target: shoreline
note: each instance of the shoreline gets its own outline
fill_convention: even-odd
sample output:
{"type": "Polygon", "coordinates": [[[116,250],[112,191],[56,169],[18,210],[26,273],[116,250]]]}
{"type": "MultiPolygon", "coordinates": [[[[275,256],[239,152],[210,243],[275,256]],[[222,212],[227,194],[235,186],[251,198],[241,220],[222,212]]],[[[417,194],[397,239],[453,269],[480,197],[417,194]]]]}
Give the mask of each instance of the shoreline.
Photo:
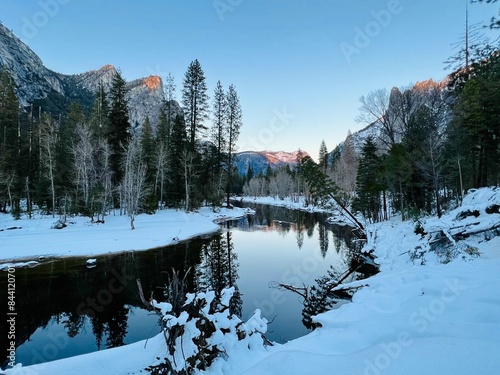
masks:
{"type": "Polygon", "coordinates": [[[242,208],[222,208],[217,212],[213,212],[211,207],[202,207],[196,212],[188,212],[172,209],[158,211],[153,215],[143,214],[137,215],[135,221],[136,229],[131,231],[128,216],[107,215],[105,223],[92,223],[88,217],[76,216],[67,218],[67,227],[63,229],[52,229],[52,225],[59,219],[45,216],[32,219],[24,218],[15,221],[10,214],[0,215],[0,236],[1,247],[0,252],[0,264],[5,268],[8,263],[17,264],[32,261],[39,261],[41,257],[52,260],[69,257],[96,257],[104,255],[123,253],[133,251],[145,251],[170,246],[202,236],[212,235],[218,232],[222,222],[239,219],[245,216],[248,212],[242,208]],[[13,227],[19,228],[14,230],[6,230],[13,227]]]}

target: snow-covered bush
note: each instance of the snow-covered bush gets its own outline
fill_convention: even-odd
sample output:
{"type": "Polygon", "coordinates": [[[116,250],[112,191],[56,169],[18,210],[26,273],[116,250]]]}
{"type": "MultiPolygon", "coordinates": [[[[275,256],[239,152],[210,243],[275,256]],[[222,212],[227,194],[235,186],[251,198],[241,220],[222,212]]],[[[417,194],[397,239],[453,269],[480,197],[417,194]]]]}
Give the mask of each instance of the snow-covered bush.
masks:
{"type": "Polygon", "coordinates": [[[261,317],[260,310],[256,310],[254,314],[246,323],[230,312],[230,302],[235,290],[234,288],[223,289],[219,298],[214,291],[187,294],[183,303],[176,306],[167,302],[159,303],[153,300],[151,305],[161,313],[161,322],[167,346],[167,355],[161,363],[147,368],[152,374],[191,374],[197,370],[206,370],[211,366],[215,359],[220,357],[227,358],[232,350],[243,347],[250,349],[262,347],[268,343],[264,335],[267,330],[267,320],[261,317]]]}

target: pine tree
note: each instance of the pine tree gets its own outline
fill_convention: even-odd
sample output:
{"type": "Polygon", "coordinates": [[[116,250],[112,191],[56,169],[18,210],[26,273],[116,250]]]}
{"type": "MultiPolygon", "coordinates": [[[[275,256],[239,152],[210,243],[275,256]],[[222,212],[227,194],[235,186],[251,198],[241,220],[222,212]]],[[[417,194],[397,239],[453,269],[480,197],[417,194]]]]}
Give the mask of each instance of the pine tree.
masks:
{"type": "Polygon", "coordinates": [[[171,124],[167,117],[167,114],[164,105],[160,111],[156,133],[156,143],[157,145],[161,144],[168,145],[170,142],[171,128],[171,124]]]}
{"type": "Polygon", "coordinates": [[[357,180],[356,197],[353,202],[353,209],[362,213],[364,217],[372,221],[378,221],[380,218],[381,207],[380,200],[380,195],[383,189],[383,185],[381,181],[383,177],[380,160],[377,154],[377,147],[373,137],[368,137],[363,146],[361,159],[359,165],[357,180]]]}
{"type": "Polygon", "coordinates": [[[109,108],[108,95],[105,90],[103,83],[99,81],[99,83],[90,118],[90,122],[92,129],[93,133],[97,138],[101,138],[108,134],[108,126],[109,108]]]}
{"type": "Polygon", "coordinates": [[[108,141],[111,147],[111,168],[113,175],[113,181],[115,186],[121,182],[123,175],[122,162],[121,164],[123,149],[128,145],[131,136],[130,132],[131,126],[129,122],[129,112],[126,97],[126,83],[119,71],[113,77],[111,88],[109,93],[111,106],[108,119],[109,123],[107,135],[108,141]]]}
{"type": "Polygon", "coordinates": [[[169,72],[167,79],[166,78],[165,93],[166,97],[165,106],[166,119],[168,124],[170,126],[174,119],[173,106],[175,99],[175,95],[176,87],[174,79],[174,78],[169,72]]]}
{"type": "Polygon", "coordinates": [[[385,160],[385,176],[394,198],[394,202],[397,206],[399,202],[399,209],[401,214],[402,220],[406,220],[406,199],[405,194],[407,191],[409,183],[410,183],[413,169],[409,159],[409,155],[404,144],[399,143],[392,146],[385,160]]]}
{"type": "MultiPolygon", "coordinates": [[[[0,137],[1,141],[0,146],[0,185],[6,194],[12,210],[14,203],[18,206],[21,193],[18,183],[21,181],[21,141],[20,137],[21,131],[19,117],[19,103],[14,91],[14,83],[8,71],[4,68],[0,72],[0,137]]],[[[3,191],[0,196],[0,200],[3,195],[3,191]]]]}
{"type": "Polygon", "coordinates": [[[140,148],[141,160],[145,167],[146,171],[145,186],[149,193],[145,198],[145,202],[144,207],[147,212],[154,212],[157,206],[157,199],[154,187],[155,181],[155,141],[152,127],[148,116],[146,119],[142,127],[140,141],[140,148]]]}
{"type": "Polygon", "coordinates": [[[226,141],[227,143],[226,126],[227,100],[224,90],[220,81],[218,81],[214,93],[212,110],[213,118],[212,137],[212,141],[215,145],[218,152],[221,156],[226,150],[226,141]]]}
{"type": "Polygon", "coordinates": [[[226,119],[227,125],[227,150],[228,156],[227,169],[228,173],[227,178],[227,186],[226,190],[227,198],[227,206],[230,207],[230,195],[233,181],[233,156],[237,149],[237,142],[242,124],[242,111],[238,95],[233,85],[230,85],[228,90],[227,97],[226,119]]]}
{"type": "Polygon", "coordinates": [[[194,151],[196,143],[201,137],[201,132],[205,130],[206,128],[203,123],[207,116],[208,106],[208,97],[206,93],[207,90],[204,73],[198,60],[194,60],[189,66],[185,74],[182,93],[182,101],[184,109],[187,129],[188,129],[188,137],[189,147],[191,151],[194,151]]]}
{"type": "Polygon", "coordinates": [[[170,140],[170,144],[168,150],[170,164],[169,169],[170,174],[169,178],[169,182],[166,194],[167,202],[169,205],[178,206],[181,200],[182,200],[184,188],[183,179],[184,172],[182,164],[182,156],[187,146],[186,145],[187,141],[185,124],[183,116],[177,115],[173,123],[172,132],[170,140]]]}
{"type": "Polygon", "coordinates": [[[227,125],[226,121],[227,107],[227,98],[221,83],[219,80],[214,92],[212,108],[213,120],[213,124],[211,130],[211,139],[215,147],[213,149],[213,154],[210,158],[210,162],[212,171],[210,178],[213,186],[211,195],[213,195],[212,199],[218,206],[223,193],[223,171],[225,156],[227,153],[227,125]]]}
{"type": "Polygon", "coordinates": [[[492,55],[488,61],[475,67],[475,76],[466,82],[454,105],[455,123],[454,127],[461,137],[464,142],[467,151],[466,160],[472,173],[471,178],[466,184],[465,188],[486,186],[499,183],[500,165],[500,120],[500,57],[492,55]]]}
{"type": "Polygon", "coordinates": [[[78,126],[86,121],[82,106],[76,102],[72,102],[70,105],[67,117],[62,122],[60,117],[56,120],[58,123],[58,130],[59,128],[57,147],[57,163],[56,182],[59,193],[64,197],[73,195],[74,189],[73,177],[74,155],[72,151],[75,140],[75,132],[78,126]]]}
{"type": "Polygon", "coordinates": [[[318,162],[319,160],[319,165],[324,174],[325,172],[326,174],[328,167],[328,153],[325,141],[323,139],[321,142],[319,153],[319,157],[318,162]]]}

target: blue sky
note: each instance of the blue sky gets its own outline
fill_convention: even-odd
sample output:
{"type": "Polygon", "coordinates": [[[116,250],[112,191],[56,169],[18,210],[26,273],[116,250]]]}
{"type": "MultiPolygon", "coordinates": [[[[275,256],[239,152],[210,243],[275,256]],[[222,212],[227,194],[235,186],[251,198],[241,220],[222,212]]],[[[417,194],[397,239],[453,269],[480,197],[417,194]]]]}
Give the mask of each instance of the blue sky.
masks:
{"type": "MultiPolygon", "coordinates": [[[[346,138],[348,130],[356,131],[365,126],[355,122],[359,107],[359,98],[371,90],[403,86],[430,78],[441,80],[446,74],[444,61],[454,53],[453,46],[464,34],[465,0],[234,0],[146,0],[142,1],[94,0],[3,0],[0,20],[36,52],[48,68],[66,74],[79,73],[109,64],[119,67],[128,81],[153,74],[165,77],[170,71],[176,80],[178,100],[185,70],[192,60],[198,59],[204,69],[210,96],[218,79],[226,87],[235,84],[243,107],[244,123],[239,142],[240,150],[305,150],[316,158],[322,138],[330,150],[346,138]]],[[[486,22],[497,13],[498,5],[470,4],[470,23],[486,22]]]]}

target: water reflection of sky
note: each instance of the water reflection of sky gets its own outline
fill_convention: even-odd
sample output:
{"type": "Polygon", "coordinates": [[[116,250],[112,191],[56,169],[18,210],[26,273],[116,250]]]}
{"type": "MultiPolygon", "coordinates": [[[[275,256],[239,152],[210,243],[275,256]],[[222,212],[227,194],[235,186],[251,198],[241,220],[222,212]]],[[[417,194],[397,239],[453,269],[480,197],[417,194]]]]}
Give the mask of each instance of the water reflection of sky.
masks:
{"type": "MultiPolygon", "coordinates": [[[[91,270],[84,268],[85,259],[66,259],[31,270],[24,270],[25,284],[19,286],[35,297],[40,310],[26,315],[32,300],[26,300],[25,317],[30,322],[26,332],[26,340],[17,349],[17,360],[27,365],[40,361],[38,354],[47,359],[57,359],[87,353],[98,350],[93,324],[101,324],[126,344],[148,338],[159,332],[156,316],[139,307],[135,278],[140,276],[146,295],[155,290],[156,298],[161,297],[158,287],[165,285],[167,277],[163,271],[193,267],[203,272],[201,265],[210,266],[215,259],[226,256],[230,248],[237,258],[235,264],[231,262],[232,270],[243,301],[242,318],[246,321],[258,307],[267,319],[273,322],[269,325],[267,336],[271,341],[284,342],[301,336],[309,332],[302,323],[302,301],[300,296],[289,291],[283,291],[270,287],[270,283],[287,283],[295,286],[312,285],[318,277],[325,275],[332,265],[342,273],[348,268],[344,259],[347,248],[339,228],[325,226],[321,215],[313,215],[277,208],[262,206],[258,215],[224,225],[231,233],[160,249],[111,255],[99,258],[97,267],[91,270]],[[116,271],[128,280],[124,293],[115,294],[107,307],[109,311],[95,321],[85,314],[75,337],[69,338],[68,328],[64,326],[65,314],[72,313],[73,320],[76,306],[90,297],[95,298],[115,277],[116,271]],[[59,322],[53,318],[59,314],[59,322]]],[[[216,269],[211,269],[204,277],[222,277],[216,269]]],[[[107,332],[103,333],[100,349],[106,348],[107,332]]]]}
{"type": "Polygon", "coordinates": [[[317,227],[310,238],[305,234],[302,248],[298,247],[296,231],[291,230],[287,232],[274,230],[263,232],[246,232],[237,230],[233,231],[233,244],[238,253],[239,273],[239,286],[245,302],[243,306],[243,319],[250,317],[256,308],[260,308],[264,316],[270,321],[274,319],[273,323],[269,326],[269,338],[274,341],[283,342],[300,336],[308,332],[301,322],[302,316],[302,302],[300,296],[292,292],[278,290],[269,286],[270,282],[288,283],[296,286],[309,285],[314,283],[315,278],[325,274],[331,265],[338,265],[341,270],[345,270],[344,261],[334,248],[332,238],[328,239],[329,247],[324,258],[321,251],[317,227]]]}
{"type": "MultiPolygon", "coordinates": [[[[54,318],[50,320],[46,327],[39,327],[31,336],[29,340],[19,347],[16,351],[16,355],[17,361],[26,365],[44,362],[50,360],[69,357],[88,353],[99,350],[97,343],[88,318],[76,337],[69,337],[64,323],[66,319],[65,316],[61,316],[58,321],[54,318]]],[[[125,306],[128,310],[127,319],[128,326],[124,341],[125,344],[133,343],[144,339],[145,333],[152,337],[160,332],[157,316],[143,309],[131,306],[125,306]]],[[[106,349],[106,344],[107,334],[103,334],[100,350],[106,349]]]]}

